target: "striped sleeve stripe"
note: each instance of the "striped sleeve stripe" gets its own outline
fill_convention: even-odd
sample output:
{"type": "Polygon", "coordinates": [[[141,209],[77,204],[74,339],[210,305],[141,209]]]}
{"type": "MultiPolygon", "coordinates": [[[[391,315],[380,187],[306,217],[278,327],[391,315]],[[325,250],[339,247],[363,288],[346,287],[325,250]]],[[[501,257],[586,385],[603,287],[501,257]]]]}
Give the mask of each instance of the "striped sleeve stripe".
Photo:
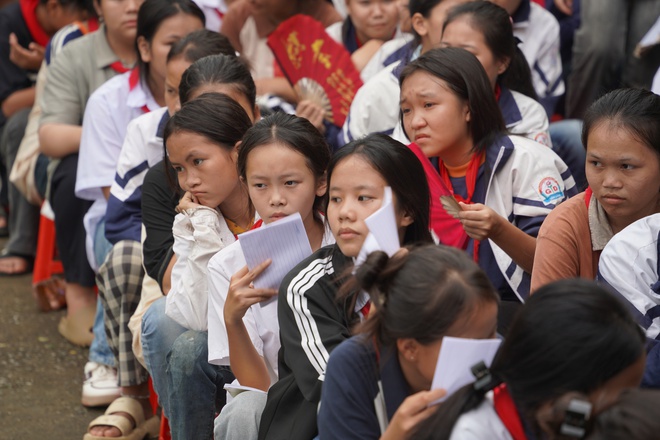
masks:
{"type": "Polygon", "coordinates": [[[323,345],[317,324],[312,316],[310,312],[305,294],[323,276],[332,272],[331,266],[329,273],[326,269],[333,257],[329,256],[322,259],[314,260],[292,280],[287,290],[287,302],[292,311],[299,331],[301,336],[301,345],[309,361],[318,373],[321,380],[324,375],[329,355],[328,351],[323,345]]]}
{"type": "Polygon", "coordinates": [[[128,182],[136,176],[144,171],[150,167],[146,160],[141,163],[135,167],[131,169],[126,172],[123,178],[117,173],[115,176],[115,181],[120,187],[125,188],[128,182]]]}
{"type": "Polygon", "coordinates": [[[519,205],[526,206],[530,206],[534,207],[543,208],[549,211],[552,209],[548,207],[552,205],[547,205],[540,201],[527,199],[519,197],[514,197],[513,200],[514,203],[519,205]]]}

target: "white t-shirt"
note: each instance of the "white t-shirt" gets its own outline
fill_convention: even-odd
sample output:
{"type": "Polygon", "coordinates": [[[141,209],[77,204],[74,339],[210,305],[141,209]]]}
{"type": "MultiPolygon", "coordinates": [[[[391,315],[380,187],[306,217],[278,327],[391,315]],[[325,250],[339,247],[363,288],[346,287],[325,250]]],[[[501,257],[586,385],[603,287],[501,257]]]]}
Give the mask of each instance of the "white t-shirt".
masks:
{"type": "Polygon", "coordinates": [[[117,165],[129,122],[145,113],[145,109],[152,111],[160,108],[148,88],[144,87],[139,79],[135,77],[137,71],[133,70],[117,76],[107,81],[92,94],[87,104],[84,115],[80,145],[75,190],[76,197],[95,202],[85,216],[84,222],[87,235],[87,254],[92,268],[97,268],[103,262],[95,262],[93,244],[97,224],[104,217],[107,203],[102,191],[102,187],[110,187],[114,180],[117,165]]]}
{"type": "Polygon", "coordinates": [[[221,26],[224,15],[227,11],[227,6],[225,0],[194,0],[198,7],[201,9],[205,16],[205,27],[209,30],[216,32],[220,31],[221,26]]]}

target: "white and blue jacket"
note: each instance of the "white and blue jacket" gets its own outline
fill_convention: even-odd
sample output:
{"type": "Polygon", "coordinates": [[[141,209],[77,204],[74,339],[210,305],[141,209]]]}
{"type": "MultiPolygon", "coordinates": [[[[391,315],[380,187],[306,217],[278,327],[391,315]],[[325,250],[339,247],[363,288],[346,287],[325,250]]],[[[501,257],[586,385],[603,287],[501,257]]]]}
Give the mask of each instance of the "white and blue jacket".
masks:
{"type": "Polygon", "coordinates": [[[656,388],[660,387],[660,257],[660,213],[640,219],[613,236],[601,253],[598,269],[598,281],[610,287],[611,291],[623,300],[633,316],[645,332],[648,343],[648,350],[646,368],[642,385],[656,388]]]}
{"type": "Polygon", "coordinates": [[[514,35],[521,40],[520,47],[531,69],[533,85],[540,101],[549,116],[554,113],[554,109],[559,98],[565,92],[565,88],[562,77],[562,65],[560,53],[560,27],[555,17],[548,11],[541,6],[529,0],[522,0],[521,4],[512,16],[514,35]]]}
{"type": "Polygon", "coordinates": [[[105,233],[107,240],[114,244],[122,240],[129,240],[140,241],[142,218],[141,208],[142,190],[142,185],[147,172],[150,168],[161,161],[164,155],[163,138],[162,138],[165,125],[169,119],[168,108],[165,107],[140,116],[129,123],[117,165],[115,177],[111,187],[109,199],[107,203],[105,233]]]}
{"type": "MultiPolygon", "coordinates": [[[[553,208],[566,199],[578,193],[575,182],[566,164],[550,149],[520,136],[503,136],[486,149],[486,161],[480,169],[477,179],[477,186],[472,202],[485,204],[527,234],[536,237],[543,221],[553,208]]],[[[531,275],[518,266],[509,255],[489,239],[481,242],[479,249],[479,263],[500,293],[507,291],[512,292],[522,302],[529,296],[531,275]]],[[[461,187],[452,180],[455,193],[461,187]]],[[[472,239],[467,251],[472,253],[472,239]]]]}

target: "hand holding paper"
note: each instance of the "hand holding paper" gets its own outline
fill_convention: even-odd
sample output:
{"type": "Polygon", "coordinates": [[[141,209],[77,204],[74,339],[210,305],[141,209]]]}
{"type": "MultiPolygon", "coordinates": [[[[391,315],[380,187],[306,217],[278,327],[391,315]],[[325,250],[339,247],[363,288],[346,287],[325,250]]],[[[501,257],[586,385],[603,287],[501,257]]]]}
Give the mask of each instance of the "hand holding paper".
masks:
{"type": "Polygon", "coordinates": [[[278,289],[281,282],[286,274],[305,258],[313,253],[300,214],[296,213],[287,217],[254,230],[241,234],[239,241],[249,269],[252,270],[268,259],[272,259],[271,263],[253,282],[255,288],[278,289]]]}

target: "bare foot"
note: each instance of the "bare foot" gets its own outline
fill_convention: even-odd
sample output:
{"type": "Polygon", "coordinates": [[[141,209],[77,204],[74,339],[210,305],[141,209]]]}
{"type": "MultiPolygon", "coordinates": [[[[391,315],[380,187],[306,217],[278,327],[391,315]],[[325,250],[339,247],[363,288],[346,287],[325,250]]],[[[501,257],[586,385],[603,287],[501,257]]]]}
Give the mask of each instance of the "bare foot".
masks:
{"type": "Polygon", "coordinates": [[[4,256],[0,258],[0,273],[7,275],[20,274],[24,273],[29,270],[29,262],[25,258],[18,256],[4,256]]]}

